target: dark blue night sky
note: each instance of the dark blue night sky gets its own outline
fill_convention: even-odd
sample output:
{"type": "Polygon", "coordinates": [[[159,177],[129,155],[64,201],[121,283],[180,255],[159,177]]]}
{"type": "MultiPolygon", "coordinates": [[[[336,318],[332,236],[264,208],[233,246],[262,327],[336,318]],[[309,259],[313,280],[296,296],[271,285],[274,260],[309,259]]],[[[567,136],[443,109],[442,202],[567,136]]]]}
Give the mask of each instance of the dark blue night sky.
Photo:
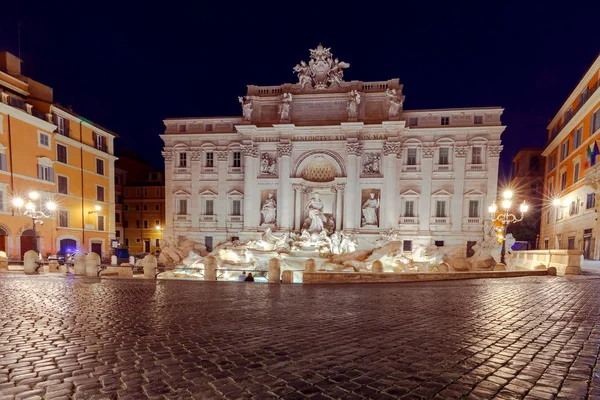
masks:
{"type": "Polygon", "coordinates": [[[15,1],[2,5],[0,16],[0,48],[18,54],[17,21],[21,21],[21,54],[24,74],[53,87],[57,102],[73,106],[74,111],[118,133],[120,148],[138,148],[141,155],[158,167],[162,166],[160,134],[163,130],[162,119],[167,117],[240,115],[237,96],[245,94],[246,84],[273,85],[296,81],[292,68],[299,60],[308,60],[308,50],[321,42],[332,49],[334,56],[351,64],[345,75],[346,80],[385,80],[398,77],[404,85],[405,109],[442,108],[480,106],[501,106],[505,108],[503,121],[508,127],[503,136],[505,149],[502,155],[503,172],[508,173],[512,158],[521,147],[543,146],[546,141],[546,125],[600,51],[597,27],[600,22],[600,5],[596,2],[574,2],[556,7],[550,2],[498,2],[492,6],[484,2],[375,2],[250,2],[246,5],[212,1],[180,2],[15,1]]]}

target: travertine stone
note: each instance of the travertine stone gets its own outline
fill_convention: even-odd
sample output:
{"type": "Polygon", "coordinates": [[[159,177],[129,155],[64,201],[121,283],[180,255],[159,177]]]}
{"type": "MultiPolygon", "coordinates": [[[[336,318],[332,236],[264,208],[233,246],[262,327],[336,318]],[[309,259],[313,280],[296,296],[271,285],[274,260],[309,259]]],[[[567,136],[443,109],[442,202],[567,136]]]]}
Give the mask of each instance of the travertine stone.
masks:
{"type": "Polygon", "coordinates": [[[292,284],[294,283],[293,272],[295,271],[291,270],[284,270],[282,274],[282,283],[287,284],[292,284]]]}
{"type": "Polygon", "coordinates": [[[85,254],[81,253],[77,253],[74,257],[74,274],[77,275],[86,275],[86,264],[85,262],[86,258],[85,254]]]}
{"type": "Polygon", "coordinates": [[[38,259],[38,253],[32,250],[28,250],[24,255],[24,270],[25,274],[35,274],[37,273],[36,268],[37,267],[36,262],[38,259]]]}
{"type": "Polygon", "coordinates": [[[377,260],[373,262],[372,269],[372,273],[383,273],[383,264],[378,260],[377,260]]]}
{"type": "Polygon", "coordinates": [[[447,273],[451,271],[450,268],[449,264],[445,262],[443,262],[439,264],[438,269],[440,273],[447,273]]]}
{"type": "Polygon", "coordinates": [[[269,261],[268,268],[268,282],[271,283],[280,283],[280,276],[281,272],[280,263],[279,259],[275,258],[271,258],[269,261]]]}
{"type": "Polygon", "coordinates": [[[557,274],[557,269],[554,267],[549,267],[547,270],[547,274],[550,276],[556,276],[557,274]]]}
{"type": "Polygon", "coordinates": [[[8,259],[6,254],[4,251],[0,251],[0,270],[7,270],[8,268],[8,259]]]}
{"type": "Polygon", "coordinates": [[[85,275],[91,277],[97,277],[98,269],[99,264],[100,266],[100,256],[93,252],[89,252],[85,257],[85,275]]]}
{"type": "Polygon", "coordinates": [[[144,264],[143,268],[144,272],[144,277],[147,278],[154,279],[157,267],[157,258],[152,254],[147,254],[143,260],[144,264]]]}
{"type": "Polygon", "coordinates": [[[60,269],[59,264],[57,260],[50,260],[48,264],[48,268],[49,272],[55,273],[60,272],[60,269]]]}
{"type": "Polygon", "coordinates": [[[305,272],[316,272],[316,264],[314,259],[309,259],[304,262],[305,272]]]}
{"type": "Polygon", "coordinates": [[[217,276],[216,272],[217,268],[217,262],[214,256],[207,256],[204,261],[204,280],[207,281],[215,281],[217,280],[217,276]]]}
{"type": "Polygon", "coordinates": [[[504,264],[500,263],[498,264],[494,267],[494,271],[504,271],[506,270],[506,266],[504,264]]]}

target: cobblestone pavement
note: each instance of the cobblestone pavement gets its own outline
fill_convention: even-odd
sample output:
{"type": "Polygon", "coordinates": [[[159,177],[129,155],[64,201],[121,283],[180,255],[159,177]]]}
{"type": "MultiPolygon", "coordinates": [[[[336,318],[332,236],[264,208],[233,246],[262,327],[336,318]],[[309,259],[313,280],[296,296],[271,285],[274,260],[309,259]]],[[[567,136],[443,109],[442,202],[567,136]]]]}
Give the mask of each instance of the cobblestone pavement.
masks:
{"type": "Polygon", "coordinates": [[[442,398],[503,399],[600,398],[600,366],[598,359],[600,340],[600,275],[571,278],[540,277],[400,284],[315,286],[169,281],[71,278],[4,273],[0,275],[0,398],[95,399],[223,399],[307,399],[395,399],[442,398]]]}

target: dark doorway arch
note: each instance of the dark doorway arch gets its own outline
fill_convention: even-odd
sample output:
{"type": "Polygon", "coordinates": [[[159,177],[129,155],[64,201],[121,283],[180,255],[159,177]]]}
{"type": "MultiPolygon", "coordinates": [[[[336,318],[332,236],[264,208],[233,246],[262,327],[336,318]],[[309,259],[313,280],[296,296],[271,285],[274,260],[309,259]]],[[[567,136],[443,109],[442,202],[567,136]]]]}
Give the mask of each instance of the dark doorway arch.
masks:
{"type": "Polygon", "coordinates": [[[21,256],[22,260],[25,253],[26,252],[30,250],[33,250],[34,246],[33,247],[34,237],[34,233],[32,229],[28,229],[24,231],[23,231],[20,238],[21,256]]]}
{"type": "Polygon", "coordinates": [[[4,228],[0,227],[0,251],[2,251],[6,253],[8,253],[8,249],[7,244],[8,234],[6,230],[4,228]]]}
{"type": "Polygon", "coordinates": [[[59,241],[60,251],[62,254],[73,253],[77,248],[77,244],[76,240],[72,239],[63,239],[59,241]]]}

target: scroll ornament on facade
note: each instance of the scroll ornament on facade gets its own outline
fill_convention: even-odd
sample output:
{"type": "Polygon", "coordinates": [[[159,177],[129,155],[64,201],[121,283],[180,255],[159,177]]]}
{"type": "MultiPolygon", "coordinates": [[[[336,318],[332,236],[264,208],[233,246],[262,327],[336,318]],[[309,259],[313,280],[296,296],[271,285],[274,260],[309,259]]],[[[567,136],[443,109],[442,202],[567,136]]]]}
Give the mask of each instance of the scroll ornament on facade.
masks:
{"type": "Polygon", "coordinates": [[[164,151],[161,153],[166,162],[167,161],[172,161],[174,156],[174,153],[171,151],[164,151]]]}
{"type": "Polygon", "coordinates": [[[190,157],[191,161],[200,161],[201,159],[201,151],[192,151],[190,157]]]}
{"type": "Polygon", "coordinates": [[[219,162],[220,161],[227,161],[228,159],[228,151],[226,150],[219,150],[221,151],[217,151],[216,154],[219,162]]]}
{"type": "Polygon", "coordinates": [[[277,144],[277,151],[278,157],[287,156],[291,156],[292,145],[288,143],[277,144]]]}
{"type": "Polygon", "coordinates": [[[280,102],[278,110],[279,115],[281,120],[285,121],[290,119],[290,115],[292,98],[292,94],[290,93],[284,93],[284,94],[280,96],[280,102]]]}
{"type": "Polygon", "coordinates": [[[363,146],[361,144],[357,143],[347,143],[347,149],[348,155],[353,155],[358,156],[362,155],[363,150],[363,146]]]}
{"type": "Polygon", "coordinates": [[[358,116],[358,107],[361,101],[361,97],[357,90],[353,90],[349,92],[349,98],[347,106],[348,117],[351,118],[357,118],[358,116]]]}
{"type": "Polygon", "coordinates": [[[423,147],[422,150],[422,157],[425,158],[433,158],[435,153],[435,148],[430,146],[431,147],[423,147]]]}
{"type": "Polygon", "coordinates": [[[296,65],[293,69],[297,74],[301,88],[305,89],[307,87],[320,90],[329,88],[333,85],[341,86],[343,79],[343,69],[349,67],[350,63],[341,62],[336,58],[334,59],[329,48],[324,48],[320,43],[317,49],[310,49],[310,60],[308,64],[303,61],[296,65]]]}
{"type": "Polygon", "coordinates": [[[455,149],[455,157],[458,158],[465,158],[467,155],[469,150],[469,146],[456,146],[455,149]]]}
{"type": "Polygon", "coordinates": [[[396,142],[385,142],[383,146],[383,152],[384,156],[390,155],[393,154],[399,154],[400,152],[400,143],[396,142]]]}
{"type": "Polygon", "coordinates": [[[494,146],[488,146],[488,155],[491,157],[500,157],[500,154],[503,148],[503,145],[498,145],[494,146]]]}

